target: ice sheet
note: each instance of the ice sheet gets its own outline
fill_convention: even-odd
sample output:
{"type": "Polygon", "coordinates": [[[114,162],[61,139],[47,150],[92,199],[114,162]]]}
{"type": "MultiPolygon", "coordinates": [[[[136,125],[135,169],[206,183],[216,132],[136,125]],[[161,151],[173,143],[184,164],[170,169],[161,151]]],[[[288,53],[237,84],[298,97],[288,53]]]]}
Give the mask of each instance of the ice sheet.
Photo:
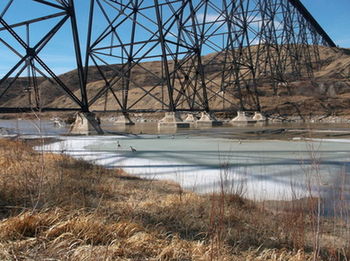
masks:
{"type": "Polygon", "coordinates": [[[111,168],[124,168],[128,173],[151,179],[166,179],[178,182],[183,188],[202,193],[217,191],[223,188],[229,191],[238,192],[242,191],[246,197],[258,200],[269,199],[287,199],[308,196],[310,191],[324,195],[329,195],[336,185],[340,185],[340,179],[349,174],[350,147],[347,140],[343,141],[335,140],[302,140],[280,141],[269,140],[261,141],[243,141],[209,137],[190,137],[182,135],[133,135],[129,136],[114,136],[60,137],[61,141],[35,148],[39,150],[68,154],[77,158],[81,158],[111,168]],[[132,153],[131,147],[137,151],[132,153]]]}

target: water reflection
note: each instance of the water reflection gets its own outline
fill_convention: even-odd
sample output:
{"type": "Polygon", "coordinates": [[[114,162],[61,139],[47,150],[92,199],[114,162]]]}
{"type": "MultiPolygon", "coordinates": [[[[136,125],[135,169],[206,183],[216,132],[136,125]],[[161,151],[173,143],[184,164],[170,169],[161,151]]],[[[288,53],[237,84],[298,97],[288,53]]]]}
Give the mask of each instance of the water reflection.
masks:
{"type": "MultiPolygon", "coordinates": [[[[272,137],[279,139],[287,139],[294,135],[306,135],[304,134],[316,135],[320,133],[327,135],[326,131],[338,132],[337,136],[350,136],[350,133],[347,124],[319,124],[315,123],[311,124],[301,123],[271,123],[262,125],[254,124],[232,126],[226,122],[222,126],[210,127],[206,126],[186,128],[158,128],[157,121],[137,122],[133,125],[116,124],[108,121],[102,121],[101,127],[105,131],[106,135],[121,134],[133,134],[137,135],[148,134],[179,134],[195,136],[203,136],[229,138],[234,138],[241,137],[251,139],[268,139],[272,137]]],[[[68,134],[70,125],[66,125],[62,127],[55,126],[55,122],[51,120],[35,120],[15,119],[13,120],[0,120],[0,128],[9,128],[12,133],[27,135],[63,135],[68,134]]]]}

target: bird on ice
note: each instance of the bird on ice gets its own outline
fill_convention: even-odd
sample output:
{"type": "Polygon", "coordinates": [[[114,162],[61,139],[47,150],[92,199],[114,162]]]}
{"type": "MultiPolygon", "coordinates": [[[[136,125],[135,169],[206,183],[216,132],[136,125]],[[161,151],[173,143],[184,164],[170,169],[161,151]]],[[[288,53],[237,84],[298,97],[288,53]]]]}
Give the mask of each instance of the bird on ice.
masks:
{"type": "Polygon", "coordinates": [[[120,148],[121,148],[121,146],[118,140],[117,143],[117,147],[120,148]]]}
{"type": "Polygon", "coordinates": [[[136,149],[131,146],[130,147],[130,148],[132,152],[136,152],[136,149]]]}

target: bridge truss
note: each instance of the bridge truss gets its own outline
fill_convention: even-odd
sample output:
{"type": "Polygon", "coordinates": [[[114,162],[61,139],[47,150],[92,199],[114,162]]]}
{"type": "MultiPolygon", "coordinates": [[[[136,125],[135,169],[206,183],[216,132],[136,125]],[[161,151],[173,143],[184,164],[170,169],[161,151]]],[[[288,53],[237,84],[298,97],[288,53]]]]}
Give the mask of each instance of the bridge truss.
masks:
{"type": "Polygon", "coordinates": [[[288,86],[289,81],[314,77],[312,72],[320,66],[319,46],[335,47],[334,43],[299,0],[104,0],[90,0],[84,7],[80,1],[68,0],[25,0],[5,0],[0,5],[0,111],[59,110],[79,110],[85,112],[95,108],[102,108],[127,113],[135,111],[190,111],[261,110],[260,101],[263,88],[269,85],[276,95],[280,86],[288,86]],[[77,70],[68,74],[61,73],[54,59],[73,64],[77,70]],[[16,107],[8,105],[14,99],[19,100],[16,107]],[[60,95],[59,101],[54,99],[60,95]]]}

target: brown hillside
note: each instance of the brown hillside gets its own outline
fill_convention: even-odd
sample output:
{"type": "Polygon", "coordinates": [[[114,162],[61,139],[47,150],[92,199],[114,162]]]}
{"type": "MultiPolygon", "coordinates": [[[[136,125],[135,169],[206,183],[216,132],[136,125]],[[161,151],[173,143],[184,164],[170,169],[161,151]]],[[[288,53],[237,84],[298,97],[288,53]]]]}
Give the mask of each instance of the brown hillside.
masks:
{"type": "MultiPolygon", "coordinates": [[[[262,110],[267,113],[292,114],[300,114],[307,115],[311,113],[321,115],[350,114],[348,110],[350,102],[349,74],[350,62],[350,51],[346,49],[335,49],[319,46],[321,65],[314,73],[314,79],[306,78],[296,80],[292,76],[288,81],[288,86],[279,86],[277,95],[273,92],[271,84],[262,76],[258,88],[262,110]]],[[[164,109],[159,101],[161,99],[166,103],[168,99],[165,86],[161,86],[161,62],[156,61],[152,62],[145,62],[132,68],[129,95],[129,105],[140,100],[132,109],[164,109]],[[147,90],[151,90],[149,95],[144,96],[147,90]],[[156,96],[159,100],[152,98],[152,96],[156,96]]],[[[228,85],[228,93],[224,99],[219,94],[222,68],[220,64],[224,59],[224,55],[214,53],[203,57],[204,68],[205,72],[211,109],[238,109],[239,101],[233,89],[228,85]]],[[[43,106],[58,107],[77,107],[74,103],[63,91],[48,80],[41,80],[39,87],[41,94],[41,101],[43,106]]],[[[11,88],[7,94],[0,101],[3,106],[28,106],[28,95],[19,89],[27,83],[22,79],[16,83],[16,88],[11,88]]],[[[88,96],[93,97],[105,84],[96,67],[91,67],[89,71],[88,86],[88,96]]],[[[102,110],[106,108],[110,110],[121,109],[109,91],[108,96],[104,95],[94,103],[91,110],[102,110]]],[[[75,70],[61,75],[60,78],[78,98],[80,96],[77,73],[75,70]]],[[[120,70],[120,65],[101,66],[108,80],[112,77],[115,70],[120,70]]],[[[121,97],[122,79],[113,85],[113,89],[118,97],[121,97]]],[[[178,74],[174,83],[175,89],[180,89],[180,81],[183,81],[183,75],[178,74]]],[[[169,67],[173,68],[173,63],[169,61],[169,67]]],[[[244,74],[246,69],[242,68],[240,73],[244,74]]],[[[180,103],[186,104],[186,101],[180,100],[180,103]]],[[[185,64],[189,68],[192,64],[185,64]]],[[[175,97],[179,93],[175,91],[175,97]]],[[[243,95],[248,94],[243,91],[243,95]]]]}

